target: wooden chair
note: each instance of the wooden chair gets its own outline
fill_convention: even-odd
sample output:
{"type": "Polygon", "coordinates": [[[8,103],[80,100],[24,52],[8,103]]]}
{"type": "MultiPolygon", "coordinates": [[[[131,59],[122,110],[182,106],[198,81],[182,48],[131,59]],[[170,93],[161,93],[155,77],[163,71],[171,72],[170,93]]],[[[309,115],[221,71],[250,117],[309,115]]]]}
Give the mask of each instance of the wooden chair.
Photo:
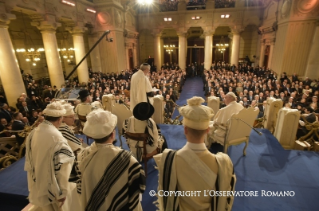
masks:
{"type": "Polygon", "coordinates": [[[211,96],[207,98],[207,106],[213,109],[215,115],[216,113],[217,115],[218,110],[219,112],[220,106],[220,99],[219,97],[211,96]]]}
{"type": "Polygon", "coordinates": [[[123,134],[122,127],[123,129],[123,122],[127,119],[133,115],[131,110],[123,104],[114,103],[114,105],[112,107],[112,113],[117,116],[117,124],[118,134],[120,141],[120,146],[122,149],[122,142],[123,144],[121,137],[123,134]]]}
{"type": "Polygon", "coordinates": [[[149,153],[147,153],[146,147],[149,134],[145,133],[135,133],[125,132],[124,135],[126,139],[130,139],[134,140],[138,142],[142,141],[143,143],[143,149],[142,160],[144,163],[145,172],[145,176],[147,176],[147,164],[148,160],[152,159],[154,155],[160,153],[160,149],[158,148],[156,148],[153,152],[149,153]]]}
{"type": "Polygon", "coordinates": [[[224,143],[224,153],[227,153],[228,147],[232,145],[237,145],[242,143],[246,144],[243,151],[243,155],[246,155],[246,149],[248,145],[249,139],[250,134],[252,129],[251,128],[259,112],[259,109],[250,107],[250,108],[246,109],[242,109],[239,113],[235,114],[233,114],[229,120],[228,120],[226,128],[226,135],[224,143]],[[250,125],[251,127],[247,126],[250,125]]]}
{"type": "Polygon", "coordinates": [[[283,107],[283,104],[281,99],[269,98],[267,101],[267,105],[265,110],[264,113],[264,117],[265,119],[264,124],[264,128],[269,130],[273,134],[274,134],[276,126],[278,115],[279,110],[283,107]]]}

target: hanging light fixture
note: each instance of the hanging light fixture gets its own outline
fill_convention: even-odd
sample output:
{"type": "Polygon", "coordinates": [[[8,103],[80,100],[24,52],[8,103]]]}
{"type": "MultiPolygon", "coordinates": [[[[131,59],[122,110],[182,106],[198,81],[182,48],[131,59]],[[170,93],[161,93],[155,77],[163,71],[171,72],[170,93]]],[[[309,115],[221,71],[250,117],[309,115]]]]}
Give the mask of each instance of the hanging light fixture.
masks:
{"type": "MultiPolygon", "coordinates": [[[[21,53],[23,53],[27,62],[37,62],[41,60],[41,52],[44,52],[44,48],[38,48],[36,51],[33,46],[34,46],[32,38],[28,33],[26,29],[27,29],[25,21],[25,19],[23,16],[22,10],[21,12],[23,21],[25,30],[23,31],[25,38],[25,44],[28,48],[28,37],[30,38],[30,42],[29,47],[31,44],[31,48],[25,49],[24,48],[16,49],[16,52],[21,53]]],[[[36,63],[31,64],[34,66],[36,66],[36,63]]]]}
{"type": "MultiPolygon", "coordinates": [[[[73,62],[74,54],[75,49],[72,47],[70,48],[64,48],[60,49],[60,47],[58,50],[60,54],[60,57],[67,60],[68,64],[69,63],[73,62]]],[[[68,34],[64,36],[63,37],[64,42],[62,43],[66,43],[67,41],[68,34]]]]}
{"type": "Polygon", "coordinates": [[[216,44],[216,46],[221,53],[225,53],[224,52],[229,46],[228,42],[226,42],[226,39],[225,41],[224,36],[221,36],[221,38],[219,42],[219,43],[216,44]]]}

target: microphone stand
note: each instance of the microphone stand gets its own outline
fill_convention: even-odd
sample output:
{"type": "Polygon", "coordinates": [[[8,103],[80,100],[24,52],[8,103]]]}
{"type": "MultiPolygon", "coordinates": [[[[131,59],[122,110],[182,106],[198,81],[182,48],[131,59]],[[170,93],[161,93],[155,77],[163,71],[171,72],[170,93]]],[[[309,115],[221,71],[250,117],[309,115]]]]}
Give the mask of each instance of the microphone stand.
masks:
{"type": "Polygon", "coordinates": [[[235,118],[233,117],[232,119],[238,120],[244,123],[252,129],[258,134],[259,134],[261,137],[262,133],[254,128],[246,122],[243,120],[239,118],[235,118]]]}

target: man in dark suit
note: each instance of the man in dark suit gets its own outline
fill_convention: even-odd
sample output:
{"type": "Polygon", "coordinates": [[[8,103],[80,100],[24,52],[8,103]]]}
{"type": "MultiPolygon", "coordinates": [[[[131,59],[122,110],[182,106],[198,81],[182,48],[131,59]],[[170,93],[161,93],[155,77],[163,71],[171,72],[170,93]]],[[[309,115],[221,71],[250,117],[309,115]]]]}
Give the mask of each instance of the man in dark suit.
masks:
{"type": "Polygon", "coordinates": [[[301,137],[306,135],[309,131],[306,127],[305,128],[306,123],[312,123],[316,121],[317,119],[315,113],[312,113],[315,111],[310,107],[308,107],[304,109],[304,111],[305,113],[301,115],[299,122],[300,126],[297,131],[297,140],[301,137]]]}
{"type": "Polygon", "coordinates": [[[19,110],[23,115],[25,117],[29,118],[31,116],[32,108],[31,106],[27,105],[27,104],[26,102],[22,102],[22,106],[19,110]]]}
{"type": "Polygon", "coordinates": [[[0,112],[0,118],[4,118],[6,119],[8,123],[10,123],[12,119],[11,115],[11,111],[10,113],[9,108],[7,104],[6,103],[2,105],[0,112]]]}
{"type": "MultiPolygon", "coordinates": [[[[14,120],[12,124],[12,130],[23,130],[25,126],[26,125],[22,122],[23,118],[22,114],[19,112],[17,112],[13,114],[13,118],[14,120]]],[[[24,141],[25,137],[22,137],[17,134],[19,133],[15,133],[16,139],[19,145],[21,145],[24,141]]]]}
{"type": "Polygon", "coordinates": [[[54,97],[55,95],[55,92],[51,89],[53,88],[49,86],[47,90],[44,91],[44,98],[50,98],[51,101],[54,97]]]}

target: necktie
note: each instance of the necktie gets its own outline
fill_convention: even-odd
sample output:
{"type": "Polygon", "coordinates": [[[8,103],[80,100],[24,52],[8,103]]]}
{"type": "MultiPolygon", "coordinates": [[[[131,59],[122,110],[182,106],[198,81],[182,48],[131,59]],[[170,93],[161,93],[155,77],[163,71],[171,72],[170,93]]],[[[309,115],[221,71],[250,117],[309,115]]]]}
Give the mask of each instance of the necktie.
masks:
{"type": "Polygon", "coordinates": [[[26,107],[24,107],[26,112],[28,112],[28,108],[26,107]]]}

